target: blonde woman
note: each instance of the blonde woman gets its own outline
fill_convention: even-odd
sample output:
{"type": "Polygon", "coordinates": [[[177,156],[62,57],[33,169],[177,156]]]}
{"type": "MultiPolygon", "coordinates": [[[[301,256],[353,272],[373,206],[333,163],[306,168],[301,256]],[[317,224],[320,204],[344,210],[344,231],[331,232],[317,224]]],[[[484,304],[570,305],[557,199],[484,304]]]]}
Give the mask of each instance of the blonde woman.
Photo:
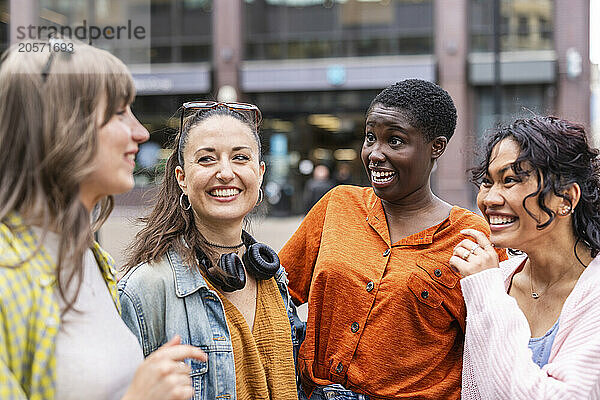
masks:
{"type": "Polygon", "coordinates": [[[134,95],[132,79],[124,64],[108,53],[80,43],[51,39],[46,52],[24,53],[13,47],[4,54],[0,71],[0,248],[0,399],[188,399],[193,393],[189,376],[190,367],[180,361],[186,358],[206,359],[204,353],[195,347],[178,345],[179,338],[175,337],[145,361],[138,343],[119,317],[120,310],[112,260],[93,239],[90,217],[93,208],[99,204],[100,213],[96,227],[106,219],[112,207],[112,195],[132,189],[134,160],[139,144],[148,139],[148,132],[133,115],[130,108],[134,95]]]}

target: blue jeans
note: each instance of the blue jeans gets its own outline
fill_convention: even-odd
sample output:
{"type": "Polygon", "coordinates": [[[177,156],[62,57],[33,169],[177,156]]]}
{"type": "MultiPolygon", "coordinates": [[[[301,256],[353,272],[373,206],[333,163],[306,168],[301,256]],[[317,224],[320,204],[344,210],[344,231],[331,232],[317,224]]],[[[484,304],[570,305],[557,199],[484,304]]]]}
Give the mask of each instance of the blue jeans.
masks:
{"type": "Polygon", "coordinates": [[[368,396],[362,394],[358,394],[350,390],[345,389],[342,385],[338,384],[333,384],[325,386],[318,386],[313,392],[309,399],[300,387],[299,394],[299,400],[369,400],[368,396]]]}

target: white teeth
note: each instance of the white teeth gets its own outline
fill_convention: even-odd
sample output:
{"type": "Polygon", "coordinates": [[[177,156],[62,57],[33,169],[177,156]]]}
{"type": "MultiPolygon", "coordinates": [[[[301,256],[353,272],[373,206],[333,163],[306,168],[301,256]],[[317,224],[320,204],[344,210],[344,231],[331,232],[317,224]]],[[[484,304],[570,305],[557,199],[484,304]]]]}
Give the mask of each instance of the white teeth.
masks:
{"type": "Polygon", "coordinates": [[[380,183],[386,183],[392,180],[395,175],[395,172],[387,171],[371,171],[371,177],[373,182],[380,183]]]}
{"type": "Polygon", "coordinates": [[[515,217],[492,215],[494,216],[489,216],[489,220],[490,224],[496,225],[507,224],[514,222],[516,219],[515,217]]]}
{"type": "Polygon", "coordinates": [[[229,189],[216,189],[210,192],[211,195],[217,197],[230,197],[238,194],[240,191],[239,189],[231,188],[229,189]]]}

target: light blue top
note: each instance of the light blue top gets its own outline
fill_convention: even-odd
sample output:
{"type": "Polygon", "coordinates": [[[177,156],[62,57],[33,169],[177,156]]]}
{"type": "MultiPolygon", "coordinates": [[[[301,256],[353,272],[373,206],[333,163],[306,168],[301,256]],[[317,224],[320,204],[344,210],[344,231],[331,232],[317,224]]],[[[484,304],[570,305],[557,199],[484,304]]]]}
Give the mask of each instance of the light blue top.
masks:
{"type": "Polygon", "coordinates": [[[530,338],[528,346],[533,351],[532,358],[533,360],[540,368],[547,364],[549,359],[550,353],[558,328],[559,324],[559,320],[557,320],[553,326],[541,337],[535,338],[530,338]]]}

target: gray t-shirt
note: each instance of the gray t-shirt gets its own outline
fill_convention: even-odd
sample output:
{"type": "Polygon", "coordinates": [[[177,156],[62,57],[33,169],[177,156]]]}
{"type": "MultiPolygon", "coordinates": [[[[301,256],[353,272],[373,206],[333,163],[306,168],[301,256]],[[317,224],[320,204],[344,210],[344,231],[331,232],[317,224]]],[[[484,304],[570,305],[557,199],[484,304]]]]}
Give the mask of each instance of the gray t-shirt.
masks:
{"type": "MultiPolygon", "coordinates": [[[[97,263],[92,251],[85,252],[83,280],[74,308],[62,316],[60,328],[57,336],[55,353],[57,365],[56,398],[61,400],[82,399],[92,400],[119,399],[123,396],[133,378],[136,369],[143,360],[143,353],[136,338],[121,319],[97,263]]],[[[50,256],[56,258],[58,251],[58,235],[49,232],[43,242],[50,256]]],[[[65,304],[56,290],[62,315],[65,304]]],[[[67,296],[74,294],[74,288],[68,288],[67,296]]],[[[41,230],[35,231],[41,238],[41,230]]]]}

